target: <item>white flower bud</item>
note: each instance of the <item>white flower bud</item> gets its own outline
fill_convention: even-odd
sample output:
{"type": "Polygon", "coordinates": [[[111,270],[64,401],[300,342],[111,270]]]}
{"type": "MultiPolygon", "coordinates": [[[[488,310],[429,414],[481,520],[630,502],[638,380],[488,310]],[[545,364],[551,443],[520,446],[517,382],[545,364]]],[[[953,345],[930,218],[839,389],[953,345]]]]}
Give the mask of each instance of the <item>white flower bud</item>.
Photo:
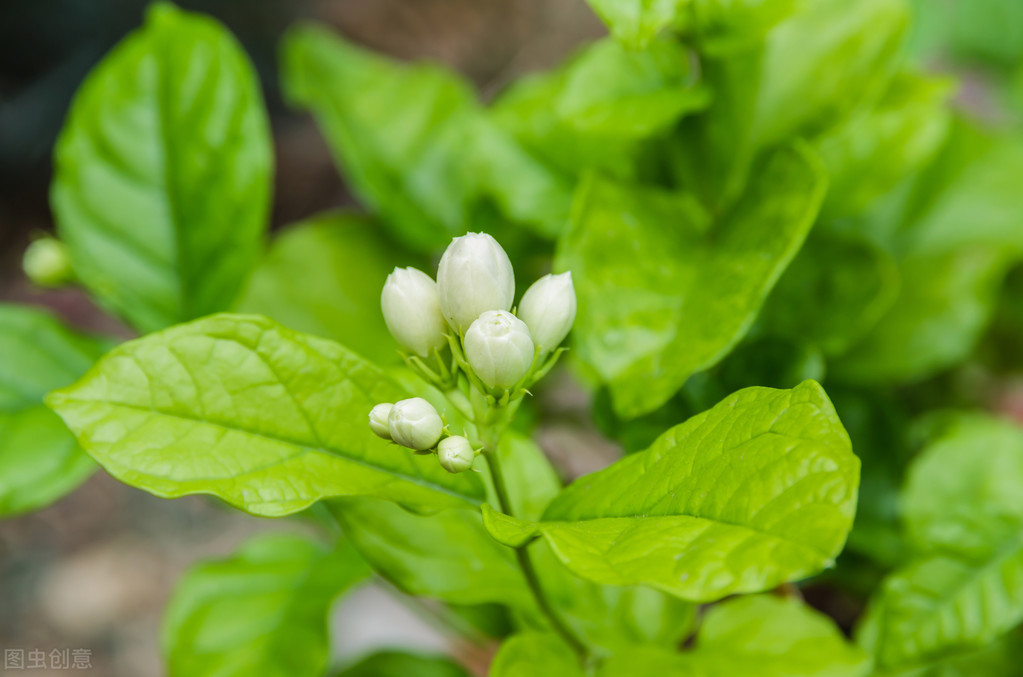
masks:
{"type": "Polygon", "coordinates": [[[388,418],[388,426],[391,439],[395,442],[403,446],[420,451],[431,449],[436,445],[442,435],[443,423],[435,408],[423,398],[416,397],[400,401],[392,406],[388,418]]]}
{"type": "Polygon", "coordinates": [[[467,438],[460,436],[450,436],[441,441],[437,451],[440,464],[444,469],[452,473],[459,473],[468,470],[472,467],[476,454],[467,438]]]}
{"type": "Polygon", "coordinates": [[[466,333],[464,342],[466,358],[478,377],[490,388],[507,389],[517,383],[531,368],[534,358],[534,346],[527,325],[507,311],[486,311],[472,323],[466,333]]]}
{"type": "Polygon", "coordinates": [[[66,284],[75,278],[65,244],[56,238],[44,237],[32,242],[26,250],[23,257],[23,268],[27,276],[34,284],[44,287],[56,287],[66,284]]]}
{"type": "Polygon", "coordinates": [[[387,440],[392,440],[389,430],[388,417],[394,405],[390,403],[382,403],[374,406],[369,415],[369,425],[372,431],[378,436],[387,440]]]}
{"type": "Polygon", "coordinates": [[[518,315],[529,328],[534,343],[541,353],[547,353],[555,348],[564,340],[571,328],[576,315],[577,305],[571,273],[567,272],[559,275],[550,274],[541,278],[526,291],[518,308],[518,315]]]}
{"type": "Polygon", "coordinates": [[[442,256],[438,270],[437,281],[441,308],[447,321],[458,331],[463,332],[483,313],[490,310],[509,310],[514,300],[514,276],[512,266],[506,253],[493,237],[484,233],[470,233],[464,236],[455,238],[442,256]]]}
{"type": "Polygon", "coordinates": [[[447,326],[441,311],[436,284],[428,275],[412,267],[403,269],[397,268],[388,276],[381,294],[381,305],[386,325],[392,335],[401,346],[424,357],[446,344],[445,334],[447,326]]]}

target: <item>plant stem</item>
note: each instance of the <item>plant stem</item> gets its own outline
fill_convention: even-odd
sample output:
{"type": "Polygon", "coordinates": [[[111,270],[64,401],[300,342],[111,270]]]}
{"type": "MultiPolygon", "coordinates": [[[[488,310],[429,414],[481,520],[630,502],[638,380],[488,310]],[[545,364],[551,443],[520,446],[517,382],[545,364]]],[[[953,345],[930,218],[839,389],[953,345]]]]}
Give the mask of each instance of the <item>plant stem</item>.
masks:
{"type": "MultiPolygon", "coordinates": [[[[585,644],[567,624],[552,604],[543,588],[537,571],[527,545],[515,548],[516,558],[539,609],[546,618],[552,628],[561,638],[578,656],[581,662],[585,664],[588,658],[589,652],[585,644]]],[[[498,456],[498,445],[496,440],[488,436],[483,436],[483,442],[499,506],[502,512],[515,518],[508,493],[504,475],[498,456]]]]}

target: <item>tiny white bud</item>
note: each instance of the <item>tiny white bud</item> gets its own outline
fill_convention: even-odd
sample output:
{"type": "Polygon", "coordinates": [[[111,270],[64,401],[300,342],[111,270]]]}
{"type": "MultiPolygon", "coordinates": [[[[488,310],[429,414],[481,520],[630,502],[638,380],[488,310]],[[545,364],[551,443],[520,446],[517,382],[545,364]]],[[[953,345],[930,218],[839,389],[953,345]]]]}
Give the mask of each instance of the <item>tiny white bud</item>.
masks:
{"type": "Polygon", "coordinates": [[[32,242],[26,250],[22,262],[25,273],[34,284],[44,287],[58,287],[71,281],[74,277],[69,257],[64,243],[54,237],[44,237],[32,242]]]}
{"type": "Polygon", "coordinates": [[[388,426],[391,439],[395,442],[403,446],[420,451],[431,449],[436,445],[442,435],[443,423],[435,408],[425,399],[417,397],[398,401],[391,409],[388,418],[388,426]]]}
{"type": "Polygon", "coordinates": [[[460,436],[450,436],[441,441],[437,451],[440,464],[444,469],[452,473],[459,473],[468,470],[472,467],[476,454],[467,438],[460,436]]]}
{"type": "Polygon", "coordinates": [[[387,440],[392,440],[389,430],[388,417],[394,405],[390,403],[382,403],[374,406],[369,415],[369,425],[372,431],[378,436],[387,440]]]}
{"type": "Polygon", "coordinates": [[[457,331],[464,332],[483,312],[491,310],[509,310],[514,300],[514,274],[510,260],[500,244],[492,237],[484,233],[471,233],[454,239],[444,253],[439,264],[437,280],[441,308],[446,319],[457,331]]]}
{"type": "Polygon", "coordinates": [[[525,323],[529,329],[534,343],[541,353],[547,353],[555,348],[564,340],[571,328],[576,315],[577,305],[571,273],[567,272],[557,275],[550,274],[541,278],[526,291],[518,308],[518,315],[525,323]]]}
{"type": "Polygon", "coordinates": [[[506,389],[517,383],[531,368],[534,357],[534,346],[527,325],[507,311],[488,311],[483,313],[470,326],[465,335],[465,352],[469,363],[477,375],[489,388],[506,389]]]}
{"type": "Polygon", "coordinates": [[[425,357],[446,344],[445,334],[447,326],[441,311],[436,284],[428,275],[412,267],[402,269],[397,267],[387,278],[381,294],[381,305],[386,325],[393,337],[403,347],[425,357]]]}

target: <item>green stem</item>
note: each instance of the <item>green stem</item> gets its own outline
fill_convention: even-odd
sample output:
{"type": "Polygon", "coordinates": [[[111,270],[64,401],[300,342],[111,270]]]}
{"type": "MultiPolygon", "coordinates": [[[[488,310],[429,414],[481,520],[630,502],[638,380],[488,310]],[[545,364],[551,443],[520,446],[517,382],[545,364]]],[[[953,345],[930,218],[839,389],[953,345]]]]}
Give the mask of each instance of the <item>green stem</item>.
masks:
{"type": "MultiPolygon", "coordinates": [[[[578,656],[582,663],[586,663],[589,653],[585,644],[567,624],[552,604],[543,588],[535,565],[528,549],[528,544],[515,549],[516,558],[539,609],[554,630],[561,638],[578,656]]],[[[505,479],[498,456],[498,446],[496,440],[484,435],[483,441],[499,506],[502,512],[514,517],[505,479]]]]}

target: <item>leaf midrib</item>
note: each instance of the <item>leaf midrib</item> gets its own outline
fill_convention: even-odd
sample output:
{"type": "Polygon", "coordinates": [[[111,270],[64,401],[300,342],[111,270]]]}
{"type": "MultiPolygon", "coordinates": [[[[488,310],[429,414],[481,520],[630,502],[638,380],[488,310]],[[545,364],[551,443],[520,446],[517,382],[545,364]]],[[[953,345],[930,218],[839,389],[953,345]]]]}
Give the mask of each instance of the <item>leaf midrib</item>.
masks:
{"type": "MultiPolygon", "coordinates": [[[[53,404],[59,406],[69,403],[84,405],[97,405],[145,412],[157,416],[204,424],[243,434],[248,436],[299,448],[302,452],[285,460],[247,470],[243,473],[229,477],[199,478],[193,481],[204,479],[208,481],[223,481],[266,470],[293,460],[303,453],[316,452],[385,474],[392,476],[420,487],[430,489],[464,501],[475,507],[485,498],[463,493],[425,480],[421,476],[414,477],[358,459],[326,447],[250,430],[233,425],[198,417],[166,412],[152,407],[100,400],[79,399],[59,392],[52,398],[53,404]]],[[[161,479],[177,481],[170,477],[161,477],[161,479]]],[[[159,476],[147,473],[151,478],[159,476]]]]}

